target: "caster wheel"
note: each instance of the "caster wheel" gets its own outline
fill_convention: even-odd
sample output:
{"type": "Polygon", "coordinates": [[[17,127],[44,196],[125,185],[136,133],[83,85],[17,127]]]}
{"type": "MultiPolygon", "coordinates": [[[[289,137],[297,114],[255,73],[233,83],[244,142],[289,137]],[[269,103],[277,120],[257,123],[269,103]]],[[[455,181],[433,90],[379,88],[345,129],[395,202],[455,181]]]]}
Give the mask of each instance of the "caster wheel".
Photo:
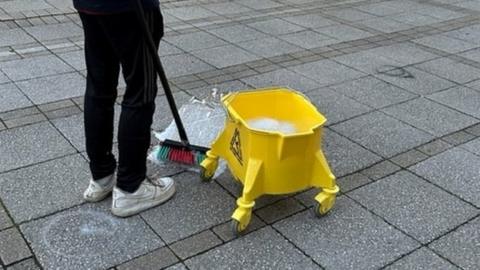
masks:
{"type": "Polygon", "coordinates": [[[214,172],[211,173],[207,172],[207,170],[203,167],[201,167],[200,170],[200,177],[203,182],[210,182],[212,180],[214,173],[214,172]]]}
{"type": "Polygon", "coordinates": [[[320,218],[328,214],[329,210],[333,207],[326,205],[318,203],[320,202],[315,202],[315,203],[312,209],[313,212],[316,217],[320,218]]]}
{"type": "Polygon", "coordinates": [[[232,231],[234,235],[238,236],[242,235],[245,231],[246,228],[248,224],[244,224],[242,225],[239,221],[232,219],[231,222],[230,227],[231,225],[231,231],[232,231]]]}

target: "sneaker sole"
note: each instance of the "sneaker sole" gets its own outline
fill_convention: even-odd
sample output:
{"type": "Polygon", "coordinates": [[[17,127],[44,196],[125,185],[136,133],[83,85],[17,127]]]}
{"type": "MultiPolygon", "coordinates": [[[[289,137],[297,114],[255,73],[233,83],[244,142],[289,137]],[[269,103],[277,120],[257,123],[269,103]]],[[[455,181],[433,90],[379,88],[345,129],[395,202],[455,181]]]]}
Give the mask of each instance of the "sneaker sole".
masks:
{"type": "Polygon", "coordinates": [[[171,198],[175,193],[175,184],[165,195],[161,200],[151,202],[143,203],[142,203],[131,208],[112,208],[111,210],[112,214],[118,217],[128,217],[137,214],[146,210],[157,206],[165,202],[171,198]]]}
{"type": "Polygon", "coordinates": [[[109,191],[105,193],[100,196],[93,198],[86,197],[85,194],[83,197],[86,202],[92,202],[90,203],[99,202],[107,198],[112,192],[112,190],[109,191]]]}

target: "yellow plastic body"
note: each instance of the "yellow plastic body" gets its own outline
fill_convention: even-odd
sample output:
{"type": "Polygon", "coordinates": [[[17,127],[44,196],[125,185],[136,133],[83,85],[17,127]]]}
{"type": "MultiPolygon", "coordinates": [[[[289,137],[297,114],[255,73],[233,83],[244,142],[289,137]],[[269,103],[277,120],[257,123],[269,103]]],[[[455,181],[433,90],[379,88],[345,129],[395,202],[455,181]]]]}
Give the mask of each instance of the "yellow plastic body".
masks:
{"type": "Polygon", "coordinates": [[[245,229],[249,222],[255,199],[264,194],[285,194],[297,192],[313,186],[323,190],[316,198],[317,202],[321,205],[318,211],[327,212],[333,205],[338,188],[335,182],[335,178],[330,169],[321,148],[323,129],[326,120],[309,101],[303,94],[289,89],[281,88],[265,88],[252,91],[230,93],[223,97],[222,101],[227,114],[227,120],[223,131],[212,145],[206,159],[201,165],[209,176],[216,170],[218,157],[225,159],[232,174],[237,180],[243,183],[242,197],[237,200],[237,208],[231,217],[239,223],[239,231],[245,229]],[[249,120],[266,117],[295,124],[296,129],[295,133],[287,135],[281,133],[254,129],[247,124],[249,120]]]}

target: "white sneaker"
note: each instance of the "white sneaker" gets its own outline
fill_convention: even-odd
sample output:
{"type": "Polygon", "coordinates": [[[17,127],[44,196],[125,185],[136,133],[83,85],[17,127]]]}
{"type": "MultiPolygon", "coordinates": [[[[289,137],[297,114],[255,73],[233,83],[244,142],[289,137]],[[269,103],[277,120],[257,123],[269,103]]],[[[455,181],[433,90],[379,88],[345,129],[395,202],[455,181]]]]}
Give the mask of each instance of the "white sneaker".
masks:
{"type": "Polygon", "coordinates": [[[152,180],[144,180],[136,192],[132,193],[125,192],[116,187],[113,189],[112,212],[115,216],[124,217],[130,216],[158,205],[170,199],[175,194],[175,187],[173,179],[168,177],[152,180]]]}
{"type": "Polygon", "coordinates": [[[112,174],[96,181],[92,179],[91,179],[88,186],[83,195],[84,199],[89,202],[97,202],[102,200],[106,198],[112,191],[115,185],[115,179],[114,174],[112,174]]]}

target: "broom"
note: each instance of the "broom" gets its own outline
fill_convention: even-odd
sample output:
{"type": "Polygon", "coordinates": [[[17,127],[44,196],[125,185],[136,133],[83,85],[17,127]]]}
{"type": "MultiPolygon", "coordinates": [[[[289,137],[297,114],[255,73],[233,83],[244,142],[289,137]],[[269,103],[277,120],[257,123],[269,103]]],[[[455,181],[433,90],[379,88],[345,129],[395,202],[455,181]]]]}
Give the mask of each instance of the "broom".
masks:
{"type": "Polygon", "coordinates": [[[154,66],[159,76],[162,85],[179,134],[180,140],[182,141],[165,140],[160,143],[157,158],[164,161],[169,161],[191,165],[199,165],[205,158],[209,148],[190,144],[187,135],[176,106],[174,98],[159,57],[152,36],[145,18],[145,14],[142,5],[141,0],[130,0],[133,6],[138,19],[149,51],[153,59],[154,66]]]}

